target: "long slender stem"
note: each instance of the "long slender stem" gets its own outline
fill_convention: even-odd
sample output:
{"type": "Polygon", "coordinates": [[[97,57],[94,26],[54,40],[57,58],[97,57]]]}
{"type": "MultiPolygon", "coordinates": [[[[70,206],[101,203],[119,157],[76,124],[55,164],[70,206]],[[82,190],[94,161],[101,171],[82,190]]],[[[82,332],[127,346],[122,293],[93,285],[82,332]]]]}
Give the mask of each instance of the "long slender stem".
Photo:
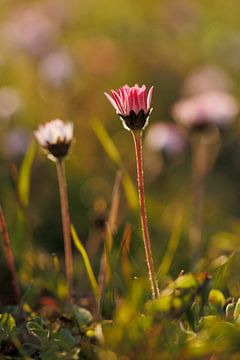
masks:
{"type": "Polygon", "coordinates": [[[5,219],[1,206],[0,207],[0,231],[1,231],[5,249],[7,264],[12,277],[12,284],[15,295],[15,296],[17,303],[20,303],[20,299],[21,297],[20,293],[20,289],[17,277],[13,254],[12,251],[9,237],[8,233],[5,219]]]}
{"type": "Polygon", "coordinates": [[[145,250],[148,269],[149,278],[151,285],[152,291],[152,295],[153,299],[157,298],[159,294],[158,286],[155,275],[154,266],[152,255],[150,239],[148,227],[145,202],[144,183],[143,167],[142,146],[142,132],[132,132],[133,137],[135,146],[137,169],[138,186],[139,196],[140,209],[142,229],[143,239],[145,250]]]}
{"type": "Polygon", "coordinates": [[[60,196],[61,206],[62,222],[64,239],[65,259],[65,264],[67,281],[68,293],[68,302],[71,303],[72,301],[72,289],[73,277],[72,254],[71,236],[70,227],[70,220],[68,200],[67,189],[64,161],[62,159],[58,159],[56,162],[58,178],[60,196]]]}
{"type": "Polygon", "coordinates": [[[205,178],[205,174],[201,174],[198,170],[198,164],[200,160],[201,152],[202,148],[198,150],[200,151],[193,154],[192,175],[192,219],[190,227],[190,240],[191,262],[192,265],[196,264],[196,263],[200,256],[202,252],[202,234],[203,208],[204,196],[205,178]]]}
{"type": "Polygon", "coordinates": [[[191,265],[194,265],[199,259],[202,253],[203,247],[202,239],[203,225],[203,209],[205,193],[205,183],[209,172],[214,164],[218,154],[220,146],[220,138],[218,129],[213,128],[206,133],[193,137],[192,142],[192,219],[189,233],[191,257],[191,265]]]}
{"type": "Polygon", "coordinates": [[[207,174],[209,170],[209,149],[207,143],[207,139],[206,135],[201,135],[193,138],[192,141],[192,218],[191,222],[189,235],[190,241],[191,265],[194,266],[199,259],[202,253],[203,246],[202,241],[203,209],[205,190],[205,183],[207,174]]]}

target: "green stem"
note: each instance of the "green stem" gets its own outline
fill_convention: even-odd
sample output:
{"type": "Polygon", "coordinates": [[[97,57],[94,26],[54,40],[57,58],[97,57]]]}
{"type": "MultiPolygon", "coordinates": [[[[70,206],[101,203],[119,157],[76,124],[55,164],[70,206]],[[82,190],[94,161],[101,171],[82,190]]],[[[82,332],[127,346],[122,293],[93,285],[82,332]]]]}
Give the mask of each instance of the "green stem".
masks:
{"type": "Polygon", "coordinates": [[[159,296],[159,290],[155,275],[154,266],[152,255],[150,239],[147,220],[146,208],[145,204],[144,183],[143,167],[142,146],[142,132],[132,132],[133,137],[135,146],[137,169],[138,186],[139,198],[140,208],[141,220],[143,239],[146,256],[146,258],[148,269],[149,279],[151,284],[152,294],[153,300],[159,296]]]}
{"type": "Polygon", "coordinates": [[[67,189],[64,161],[61,159],[57,159],[56,163],[58,178],[60,197],[61,206],[62,222],[64,239],[65,259],[65,264],[67,281],[68,295],[68,302],[71,303],[72,301],[72,289],[73,277],[72,254],[71,236],[70,227],[70,220],[68,200],[67,189]]]}

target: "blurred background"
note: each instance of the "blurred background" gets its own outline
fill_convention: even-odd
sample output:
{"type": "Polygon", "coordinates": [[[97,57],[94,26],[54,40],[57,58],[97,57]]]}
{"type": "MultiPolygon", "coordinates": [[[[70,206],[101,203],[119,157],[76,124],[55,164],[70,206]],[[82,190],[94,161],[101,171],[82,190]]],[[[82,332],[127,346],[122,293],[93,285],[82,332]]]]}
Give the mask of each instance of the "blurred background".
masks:
{"type": "MultiPolygon", "coordinates": [[[[81,240],[85,245],[97,273],[103,248],[105,221],[108,217],[116,174],[120,167],[111,157],[111,149],[106,151],[107,134],[115,146],[129,180],[126,186],[120,188],[120,200],[113,246],[118,249],[121,243],[126,223],[130,223],[132,232],[129,256],[134,275],[144,274],[144,253],[136,204],[136,171],[132,136],[125,129],[102,93],[126,84],[154,85],[153,110],[149,125],[144,134],[145,177],[148,214],[154,256],[157,268],[162,261],[174,232],[180,226],[180,234],[173,242],[173,250],[170,249],[170,264],[165,265],[173,276],[177,275],[183,267],[186,271],[192,266],[189,248],[189,225],[191,221],[192,178],[191,163],[191,135],[183,129],[173,127],[172,107],[180,98],[211,90],[225,91],[240,99],[240,44],[239,1],[207,0],[136,0],[116,2],[109,0],[73,0],[11,1],[1,0],[0,21],[0,201],[5,212],[14,251],[18,261],[18,267],[27,260],[26,252],[32,244],[39,249],[33,260],[43,269],[50,253],[63,254],[63,246],[57,181],[55,167],[34,143],[33,131],[42,123],[57,118],[73,122],[75,140],[66,164],[71,215],[81,240]],[[163,121],[167,122],[163,139],[161,130],[151,127],[163,121]],[[107,132],[103,137],[104,127],[107,132]]],[[[214,160],[207,174],[204,186],[202,244],[200,270],[217,257],[227,255],[240,248],[240,145],[239,118],[228,127],[219,132],[214,160]]],[[[81,271],[82,264],[79,257],[76,261],[76,268],[81,271]]],[[[1,263],[5,261],[1,254],[1,263]]]]}

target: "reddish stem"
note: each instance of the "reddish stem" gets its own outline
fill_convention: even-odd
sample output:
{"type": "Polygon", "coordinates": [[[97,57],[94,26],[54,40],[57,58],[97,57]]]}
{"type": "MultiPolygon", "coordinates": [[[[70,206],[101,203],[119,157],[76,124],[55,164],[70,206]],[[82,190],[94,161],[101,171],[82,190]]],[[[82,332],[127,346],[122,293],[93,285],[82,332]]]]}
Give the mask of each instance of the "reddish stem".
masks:
{"type": "Polygon", "coordinates": [[[65,259],[65,264],[67,281],[68,293],[68,302],[71,303],[72,301],[72,289],[73,277],[72,254],[71,236],[70,227],[70,220],[68,200],[67,189],[64,161],[62,159],[58,159],[56,162],[58,178],[60,196],[61,208],[62,222],[64,239],[65,259]]]}
{"type": "Polygon", "coordinates": [[[9,237],[8,233],[5,218],[2,209],[0,205],[0,231],[1,231],[4,244],[6,257],[8,268],[11,274],[12,280],[12,284],[15,295],[16,301],[19,305],[21,296],[20,293],[20,289],[19,284],[17,279],[17,275],[12,251],[9,237]]]}
{"type": "Polygon", "coordinates": [[[154,265],[152,255],[150,239],[148,227],[145,202],[144,185],[143,165],[142,148],[142,132],[132,132],[133,137],[135,146],[137,169],[138,186],[139,196],[140,209],[142,229],[144,246],[145,248],[146,258],[148,269],[149,278],[151,285],[152,290],[152,294],[153,300],[159,296],[159,291],[157,282],[155,276],[154,265]]]}

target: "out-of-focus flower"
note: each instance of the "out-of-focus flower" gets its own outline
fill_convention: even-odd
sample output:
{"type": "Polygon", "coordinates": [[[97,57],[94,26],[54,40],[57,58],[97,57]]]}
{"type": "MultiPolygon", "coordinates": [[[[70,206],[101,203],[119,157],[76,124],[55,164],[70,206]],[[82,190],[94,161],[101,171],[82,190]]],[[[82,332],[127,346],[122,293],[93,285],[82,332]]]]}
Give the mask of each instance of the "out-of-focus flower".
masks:
{"type": "Polygon", "coordinates": [[[65,123],[59,119],[55,119],[43,125],[40,125],[37,131],[35,131],[35,135],[37,139],[40,144],[49,154],[51,159],[54,160],[57,158],[61,158],[66,156],[69,150],[69,148],[73,139],[73,124],[69,122],[70,123],[65,123]]]}
{"type": "Polygon", "coordinates": [[[232,80],[228,73],[227,73],[221,68],[217,66],[213,65],[209,65],[205,66],[202,66],[196,69],[188,75],[183,85],[183,92],[185,96],[191,96],[206,92],[207,91],[231,91],[233,86],[232,80]]]}
{"type": "Polygon", "coordinates": [[[74,70],[73,62],[68,52],[59,50],[61,51],[56,51],[51,53],[44,58],[41,63],[39,71],[43,78],[54,86],[58,87],[62,85],[65,81],[72,77],[74,70]]]}
{"type": "Polygon", "coordinates": [[[215,91],[210,91],[194,96],[187,99],[181,100],[174,105],[172,113],[175,120],[179,122],[182,125],[190,129],[202,130],[212,125],[215,125],[221,127],[225,127],[233,122],[235,118],[239,111],[239,106],[235,98],[231,95],[225,92],[215,91]]]}
{"type": "Polygon", "coordinates": [[[115,109],[117,114],[119,115],[123,122],[123,126],[128,130],[140,130],[145,128],[147,124],[149,116],[151,112],[151,103],[153,91],[153,85],[147,94],[146,86],[144,84],[141,88],[137,83],[134,87],[130,87],[126,85],[116,90],[112,90],[111,93],[112,96],[105,92],[107,98],[115,109]]]}
{"type": "Polygon", "coordinates": [[[5,35],[9,42],[21,49],[23,49],[27,51],[34,56],[38,56],[45,52],[50,47],[54,40],[57,32],[57,28],[56,24],[52,20],[44,11],[40,6],[29,6],[31,7],[21,8],[16,11],[4,26],[4,31],[5,35]]]}
{"type": "Polygon", "coordinates": [[[187,147],[188,141],[187,143],[187,138],[184,132],[178,127],[176,125],[165,122],[159,122],[150,126],[147,132],[145,139],[145,143],[149,150],[156,151],[156,152],[161,151],[167,155],[172,156],[176,156],[180,155],[184,153],[187,147]]]}
{"type": "Polygon", "coordinates": [[[4,135],[3,136],[1,140],[1,147],[3,152],[5,156],[12,158],[21,158],[25,153],[29,144],[30,136],[30,134],[25,129],[17,128],[19,129],[14,129],[8,132],[4,135]]]}
{"type": "Polygon", "coordinates": [[[1,88],[0,89],[0,118],[8,118],[15,114],[15,113],[21,109],[22,105],[22,100],[19,92],[16,88],[9,86],[5,86],[1,88]]]}

